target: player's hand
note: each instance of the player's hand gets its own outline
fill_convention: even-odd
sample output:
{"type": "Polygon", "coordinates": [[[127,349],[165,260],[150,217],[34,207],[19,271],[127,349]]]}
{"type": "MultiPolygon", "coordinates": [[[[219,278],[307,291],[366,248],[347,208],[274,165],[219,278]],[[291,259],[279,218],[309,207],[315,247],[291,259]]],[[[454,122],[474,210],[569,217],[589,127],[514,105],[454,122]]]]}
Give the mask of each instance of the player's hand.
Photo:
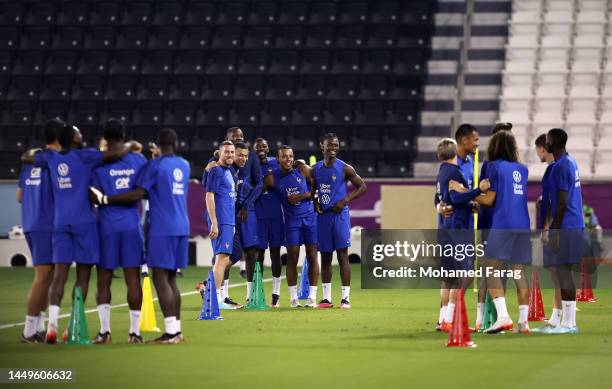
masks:
{"type": "Polygon", "coordinates": [[[480,181],[479,186],[480,190],[484,193],[488,191],[490,188],[490,182],[488,179],[484,179],[480,181]]]}
{"type": "Polygon", "coordinates": [[[149,150],[151,153],[153,160],[161,155],[161,151],[159,147],[153,142],[149,142],[148,144],[149,150]]]}
{"type": "Polygon", "coordinates": [[[341,213],[347,203],[346,199],[342,199],[332,206],[332,210],[336,213],[341,213]]]}
{"type": "Polygon", "coordinates": [[[143,145],[140,143],[136,141],[131,141],[132,148],[130,149],[134,152],[137,153],[141,153],[143,149],[143,145]]]}
{"type": "Polygon", "coordinates": [[[442,201],[439,203],[440,213],[444,218],[448,218],[453,214],[454,210],[452,206],[453,205],[448,205],[444,202],[442,201]]]}
{"type": "Polygon", "coordinates": [[[549,242],[549,230],[546,229],[542,231],[541,236],[540,238],[543,245],[547,245],[549,242]]]}
{"type": "Polygon", "coordinates": [[[248,218],[248,210],[245,208],[241,208],[238,213],[237,217],[238,221],[238,223],[246,223],[246,222],[248,218]]]}
{"type": "Polygon", "coordinates": [[[211,226],[210,233],[209,231],[209,236],[211,239],[215,239],[218,237],[219,233],[218,227],[216,223],[212,223],[211,226]]]}
{"type": "Polygon", "coordinates": [[[464,193],[468,191],[468,189],[464,187],[461,183],[454,180],[450,180],[449,183],[449,190],[454,191],[461,193],[464,193]]]}
{"type": "Polygon", "coordinates": [[[108,203],[108,197],[102,192],[98,189],[92,186],[90,187],[89,188],[89,198],[91,203],[97,205],[107,205],[108,203]]]}
{"type": "Polygon", "coordinates": [[[323,212],[320,203],[317,201],[315,201],[314,204],[314,208],[316,213],[319,214],[323,214],[323,212]]]}
{"type": "Polygon", "coordinates": [[[478,213],[480,210],[480,204],[474,201],[472,201],[470,202],[471,208],[472,213],[478,213]]]}
{"type": "Polygon", "coordinates": [[[301,200],[301,195],[297,194],[292,194],[288,195],[288,202],[292,205],[297,205],[301,200]]]}
{"type": "Polygon", "coordinates": [[[206,172],[210,172],[211,169],[218,166],[218,164],[215,160],[211,161],[206,165],[205,170],[206,172]]]}

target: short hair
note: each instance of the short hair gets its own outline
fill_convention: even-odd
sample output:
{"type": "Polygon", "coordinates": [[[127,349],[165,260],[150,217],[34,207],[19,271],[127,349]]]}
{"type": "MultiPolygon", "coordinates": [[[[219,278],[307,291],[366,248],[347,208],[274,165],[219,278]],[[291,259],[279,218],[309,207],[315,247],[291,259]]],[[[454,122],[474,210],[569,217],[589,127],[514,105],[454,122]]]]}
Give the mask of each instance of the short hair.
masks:
{"type": "Polygon", "coordinates": [[[234,126],[229,128],[226,131],[226,138],[230,135],[239,130],[242,131],[240,127],[234,126]]]}
{"type": "Polygon", "coordinates": [[[233,143],[236,149],[241,148],[239,149],[244,149],[248,150],[248,146],[243,142],[235,142],[237,143],[233,143]]]}
{"type": "Polygon", "coordinates": [[[220,149],[224,146],[234,146],[234,143],[232,141],[226,140],[222,142],[219,145],[219,149],[220,149]]]}
{"type": "Polygon", "coordinates": [[[123,124],[119,119],[113,118],[109,118],[105,124],[103,136],[107,141],[111,140],[116,141],[123,141],[125,138],[125,130],[123,124]]]}
{"type": "Polygon", "coordinates": [[[254,142],[255,143],[259,143],[264,142],[268,143],[266,139],[262,137],[259,137],[255,139],[254,142]]]}
{"type": "Polygon", "coordinates": [[[535,142],[535,146],[538,147],[545,148],[546,144],[546,134],[541,134],[536,138],[535,142]]]}
{"type": "Polygon", "coordinates": [[[320,141],[321,144],[328,140],[339,139],[337,135],[335,133],[331,132],[327,133],[325,133],[325,134],[321,136],[320,141]]]}
{"type": "Polygon", "coordinates": [[[293,150],[293,148],[291,146],[287,145],[281,145],[278,150],[279,154],[282,150],[293,150]]]}
{"type": "Polygon", "coordinates": [[[70,149],[74,141],[74,137],[75,131],[74,127],[71,125],[64,124],[63,126],[59,131],[58,139],[60,144],[63,149],[70,149]]]}
{"type": "Polygon", "coordinates": [[[550,130],[549,130],[547,135],[550,137],[553,148],[557,150],[565,148],[567,143],[568,136],[566,132],[562,129],[558,128],[554,128],[550,130]]]}
{"type": "Polygon", "coordinates": [[[446,161],[456,157],[457,153],[457,143],[454,139],[450,138],[442,138],[438,143],[436,148],[438,160],[442,161],[446,161]]]}
{"type": "Polygon", "coordinates": [[[458,143],[462,138],[469,136],[474,132],[477,131],[476,127],[472,125],[467,123],[462,123],[457,129],[455,133],[455,139],[458,143]]]}
{"type": "Polygon", "coordinates": [[[504,160],[514,162],[518,162],[518,148],[516,140],[511,131],[500,131],[492,136],[489,142],[487,153],[489,161],[504,160]]]}
{"type": "Polygon", "coordinates": [[[511,131],[513,127],[512,123],[508,122],[499,122],[501,123],[496,123],[492,130],[492,134],[495,134],[500,131],[511,131]]]}
{"type": "Polygon", "coordinates": [[[158,140],[160,147],[161,145],[172,146],[176,146],[178,139],[178,137],[176,133],[173,129],[169,128],[163,128],[165,129],[161,129],[158,133],[158,140]]]}
{"type": "Polygon", "coordinates": [[[50,144],[55,142],[58,140],[60,131],[66,124],[62,120],[58,118],[54,118],[47,121],[43,126],[42,135],[43,133],[43,138],[46,144],[50,144]]]}

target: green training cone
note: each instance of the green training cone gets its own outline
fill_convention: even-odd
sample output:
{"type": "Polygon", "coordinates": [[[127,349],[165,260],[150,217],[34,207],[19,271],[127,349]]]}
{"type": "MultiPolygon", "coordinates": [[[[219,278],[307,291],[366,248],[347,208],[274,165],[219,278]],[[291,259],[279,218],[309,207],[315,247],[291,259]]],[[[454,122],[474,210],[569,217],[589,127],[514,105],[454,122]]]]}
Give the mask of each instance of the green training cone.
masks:
{"type": "Polygon", "coordinates": [[[261,268],[259,262],[257,262],[254,272],[253,278],[253,282],[251,290],[251,296],[246,306],[246,309],[259,310],[265,310],[269,309],[266,303],[263,285],[261,268]]]}
{"type": "Polygon", "coordinates": [[[83,297],[82,291],[80,287],[76,287],[74,290],[74,294],[71,314],[68,331],[68,338],[66,342],[68,344],[77,344],[84,345],[91,344],[89,337],[85,313],[83,297]]]}
{"type": "Polygon", "coordinates": [[[495,306],[490,295],[487,290],[485,303],[484,308],[483,320],[482,325],[479,332],[483,332],[490,327],[496,322],[497,318],[497,314],[495,306]]]}

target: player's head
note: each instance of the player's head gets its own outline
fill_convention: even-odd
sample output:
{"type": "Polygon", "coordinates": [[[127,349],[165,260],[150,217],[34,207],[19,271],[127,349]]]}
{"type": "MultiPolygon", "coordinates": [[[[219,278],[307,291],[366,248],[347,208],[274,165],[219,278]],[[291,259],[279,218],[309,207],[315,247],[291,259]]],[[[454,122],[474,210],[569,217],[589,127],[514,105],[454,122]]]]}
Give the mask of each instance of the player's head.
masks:
{"type": "Polygon", "coordinates": [[[515,137],[510,131],[501,131],[491,136],[487,152],[489,161],[504,160],[514,162],[518,162],[518,149],[515,137]]]}
{"type": "Polygon", "coordinates": [[[162,151],[165,150],[170,150],[174,152],[178,147],[178,137],[176,133],[173,129],[167,128],[163,128],[158,133],[157,140],[158,144],[162,151]]]}
{"type": "Polygon", "coordinates": [[[513,126],[512,127],[512,123],[508,122],[499,122],[501,123],[496,123],[491,132],[492,132],[493,135],[500,131],[511,131],[513,126]]]}
{"type": "Polygon", "coordinates": [[[105,123],[103,136],[106,141],[110,143],[117,143],[125,141],[125,131],[124,127],[122,123],[119,119],[111,118],[105,123]]]}
{"type": "Polygon", "coordinates": [[[478,147],[479,138],[479,134],[477,130],[474,126],[470,124],[464,123],[459,126],[455,133],[455,138],[458,147],[464,150],[465,152],[474,154],[478,147]]]}
{"type": "Polygon", "coordinates": [[[536,139],[535,141],[536,153],[541,162],[547,162],[547,157],[550,153],[546,150],[546,138],[547,138],[546,134],[540,134],[536,139]]]}
{"type": "Polygon", "coordinates": [[[340,145],[338,137],[335,133],[326,133],[321,137],[320,144],[323,154],[325,158],[335,158],[339,150],[340,145]]]}
{"type": "Polygon", "coordinates": [[[555,128],[548,131],[546,138],[546,148],[548,152],[553,153],[564,150],[565,149],[568,137],[566,132],[562,129],[558,128],[555,128]]]}
{"type": "Polygon", "coordinates": [[[291,170],[293,166],[294,160],[294,155],[293,150],[290,146],[286,145],[282,145],[278,151],[278,158],[279,164],[282,170],[287,171],[291,170]]]}
{"type": "Polygon", "coordinates": [[[78,132],[75,126],[64,124],[60,130],[59,129],[58,139],[62,149],[67,150],[74,147],[78,148],[80,142],[82,144],[82,137],[79,131],[78,132]]]}
{"type": "Polygon", "coordinates": [[[260,138],[255,139],[255,143],[254,147],[255,151],[260,159],[262,159],[262,160],[266,158],[269,152],[269,147],[268,143],[266,139],[260,137],[260,138]]]}
{"type": "Polygon", "coordinates": [[[234,142],[244,142],[244,135],[242,130],[238,127],[230,127],[226,132],[226,138],[224,139],[234,142]]]}
{"type": "Polygon", "coordinates": [[[54,144],[58,142],[60,130],[66,125],[61,119],[55,118],[49,120],[43,125],[42,134],[46,145],[54,144]]]}
{"type": "Polygon", "coordinates": [[[227,140],[220,143],[219,148],[219,163],[223,166],[229,166],[234,163],[235,155],[235,147],[233,142],[227,140]]]}
{"type": "Polygon", "coordinates": [[[439,161],[443,161],[456,160],[457,150],[457,144],[455,140],[451,138],[443,138],[438,142],[436,150],[437,150],[437,157],[439,161]]]}
{"type": "Polygon", "coordinates": [[[248,159],[249,153],[248,146],[243,142],[236,142],[235,144],[234,142],[235,151],[235,155],[234,162],[237,166],[241,168],[245,166],[248,159]]]}

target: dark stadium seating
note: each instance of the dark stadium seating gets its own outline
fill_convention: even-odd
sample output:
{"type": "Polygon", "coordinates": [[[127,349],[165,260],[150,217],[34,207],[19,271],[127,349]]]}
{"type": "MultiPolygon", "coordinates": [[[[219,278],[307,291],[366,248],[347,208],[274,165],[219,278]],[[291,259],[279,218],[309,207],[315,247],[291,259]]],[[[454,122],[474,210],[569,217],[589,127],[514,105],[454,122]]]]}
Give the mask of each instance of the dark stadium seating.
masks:
{"type": "MultiPolygon", "coordinates": [[[[1,1],[0,5],[0,149],[19,151],[39,142],[39,127],[48,117],[61,116],[81,127],[89,143],[99,138],[101,122],[114,116],[125,120],[132,136],[148,141],[160,127],[169,126],[179,131],[182,151],[198,164],[209,155],[227,127],[237,124],[245,129],[248,137],[267,136],[273,149],[284,142],[293,143],[300,158],[316,152],[318,135],[333,130],[342,136],[344,158],[353,160],[363,176],[410,177],[423,94],[425,64],[428,58],[435,0],[391,1],[369,0],[307,1],[277,0],[209,1],[131,1],[125,0],[93,1],[1,1]]],[[[5,156],[0,161],[0,178],[14,177],[16,161],[5,156]]]]}

